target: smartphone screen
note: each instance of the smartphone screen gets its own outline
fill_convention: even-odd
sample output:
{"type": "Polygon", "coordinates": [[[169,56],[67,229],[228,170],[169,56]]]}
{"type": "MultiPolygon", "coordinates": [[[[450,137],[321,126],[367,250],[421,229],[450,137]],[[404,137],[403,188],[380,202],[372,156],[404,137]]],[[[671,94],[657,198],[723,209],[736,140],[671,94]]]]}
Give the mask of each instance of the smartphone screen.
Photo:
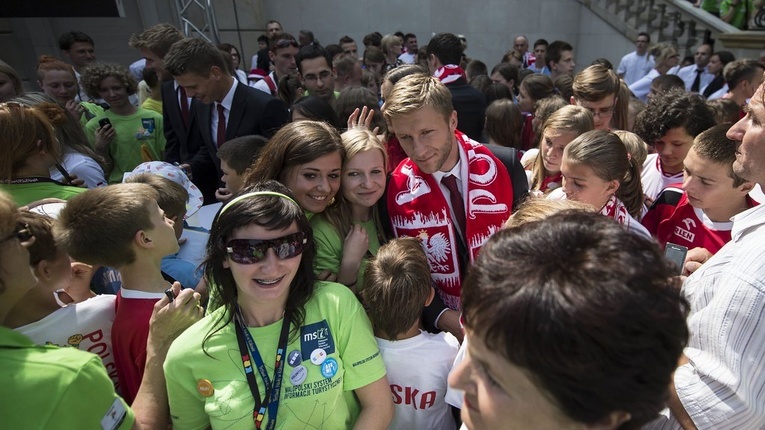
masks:
{"type": "Polygon", "coordinates": [[[676,274],[682,274],[684,266],[686,255],[688,251],[687,247],[671,243],[667,243],[665,247],[665,257],[676,269],[676,274]]]}

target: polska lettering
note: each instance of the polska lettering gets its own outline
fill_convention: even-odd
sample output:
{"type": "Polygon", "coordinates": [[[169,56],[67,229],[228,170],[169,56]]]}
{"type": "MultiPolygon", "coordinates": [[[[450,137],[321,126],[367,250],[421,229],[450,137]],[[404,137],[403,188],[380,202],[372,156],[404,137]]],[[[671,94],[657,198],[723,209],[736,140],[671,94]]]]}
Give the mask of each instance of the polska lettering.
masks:
{"type": "Polygon", "coordinates": [[[412,387],[404,387],[394,384],[390,384],[390,387],[393,398],[394,404],[399,404],[412,405],[416,411],[417,410],[427,409],[434,406],[437,396],[436,391],[421,392],[417,389],[412,387]]]}

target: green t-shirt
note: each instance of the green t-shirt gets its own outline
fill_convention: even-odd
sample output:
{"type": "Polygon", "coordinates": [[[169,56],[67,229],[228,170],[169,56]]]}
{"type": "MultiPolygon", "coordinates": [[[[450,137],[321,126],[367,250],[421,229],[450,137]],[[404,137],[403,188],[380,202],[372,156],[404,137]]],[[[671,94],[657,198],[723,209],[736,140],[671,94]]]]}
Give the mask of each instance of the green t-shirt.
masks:
{"type": "Polygon", "coordinates": [[[160,100],[155,100],[151,98],[147,98],[141,105],[141,107],[145,109],[154,111],[160,114],[162,114],[162,101],[160,100]]]}
{"type": "Polygon", "coordinates": [[[163,131],[163,118],[161,114],[139,107],[134,114],[125,116],[115,114],[110,110],[106,110],[103,114],[89,121],[85,127],[91,145],[95,145],[95,133],[99,127],[98,121],[105,117],[109,119],[117,135],[109,146],[110,154],[114,162],[114,166],[107,179],[110,184],[122,182],[123,174],[131,171],[142,162],[162,160],[166,142],[163,131]],[[149,154],[150,160],[142,157],[142,146],[149,154]]]}
{"type": "MultiPolygon", "coordinates": [[[[317,274],[324,270],[328,270],[333,273],[337,274],[339,270],[343,255],[344,239],[324,216],[316,216],[311,219],[316,247],[316,256],[314,265],[314,269],[317,274]]],[[[364,273],[370,256],[375,256],[380,247],[380,243],[376,226],[374,220],[358,223],[366,230],[369,240],[368,253],[363,257],[358,271],[356,287],[357,291],[363,287],[364,273]]]]}
{"type": "Polygon", "coordinates": [[[727,15],[731,8],[735,10],[732,18],[729,24],[739,29],[743,29],[746,23],[747,18],[746,13],[746,6],[745,2],[749,0],[740,0],[736,6],[731,5],[731,0],[721,0],[719,12],[721,17],[727,15]]]}
{"type": "Polygon", "coordinates": [[[105,110],[100,105],[90,102],[80,102],[80,104],[85,110],[80,118],[80,122],[83,127],[85,127],[89,121],[95,117],[103,116],[105,110]]]}
{"type": "MultiPolygon", "coordinates": [[[[371,324],[356,297],[345,287],[336,283],[318,282],[314,294],[305,307],[305,319],[298,336],[290,339],[286,352],[276,427],[280,429],[344,429],[352,427],[359,414],[360,406],[352,391],[376,381],[387,374],[373,334],[371,324]],[[326,360],[320,365],[311,364],[311,353],[320,348],[326,352],[326,360]],[[290,357],[298,355],[301,361],[290,364],[290,357]],[[305,379],[298,378],[302,373],[305,379]]],[[[174,429],[253,429],[254,400],[246,379],[233,323],[227,325],[205,340],[226,308],[220,308],[188,329],[172,343],[164,366],[172,420],[174,429]],[[211,385],[213,391],[208,398],[200,394],[199,386],[211,385]]],[[[270,377],[274,375],[273,367],[282,320],[268,326],[249,329],[261,355],[270,377]]],[[[257,377],[261,398],[265,397],[263,380],[257,377]]],[[[261,428],[266,428],[270,417],[267,412],[261,428]]]]}
{"type": "Polygon", "coordinates": [[[67,200],[87,190],[86,188],[82,188],[65,185],[52,181],[41,181],[39,182],[12,184],[0,183],[0,190],[9,194],[17,205],[22,206],[46,198],[55,198],[67,200]]]}
{"type": "Polygon", "coordinates": [[[135,419],[133,413],[124,401],[114,391],[114,387],[98,355],[69,348],[35,345],[26,336],[0,326],[0,378],[2,385],[0,412],[3,427],[10,429],[35,429],[52,428],[65,430],[70,429],[131,429],[135,419]]]}

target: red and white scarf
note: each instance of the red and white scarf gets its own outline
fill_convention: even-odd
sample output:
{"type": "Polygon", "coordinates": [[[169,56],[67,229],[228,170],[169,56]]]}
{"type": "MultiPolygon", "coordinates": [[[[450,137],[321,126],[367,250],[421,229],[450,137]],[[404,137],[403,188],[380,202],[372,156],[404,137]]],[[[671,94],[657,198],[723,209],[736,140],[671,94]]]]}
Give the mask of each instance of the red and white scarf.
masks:
{"type": "Polygon", "coordinates": [[[600,211],[600,214],[611,218],[615,220],[620,224],[629,226],[633,219],[629,213],[626,207],[620,199],[613,195],[612,195],[600,211]]]}
{"type": "MultiPolygon", "coordinates": [[[[392,173],[387,194],[387,203],[394,235],[398,237],[406,236],[419,238],[428,257],[432,278],[438,286],[439,294],[450,309],[461,310],[460,296],[463,274],[460,267],[457,242],[459,237],[451,216],[447,200],[433,175],[423,173],[411,159],[407,157],[392,173]]],[[[494,232],[498,231],[511,214],[513,196],[510,178],[502,163],[484,146],[471,140],[461,132],[455,131],[461,153],[460,176],[462,180],[462,193],[466,214],[465,242],[469,252],[469,262],[473,262],[482,246],[494,232]]]]}
{"type": "Polygon", "coordinates": [[[461,78],[467,79],[464,70],[458,65],[452,64],[448,64],[436,70],[433,77],[437,77],[443,84],[446,84],[457,81],[460,77],[461,78]]]}

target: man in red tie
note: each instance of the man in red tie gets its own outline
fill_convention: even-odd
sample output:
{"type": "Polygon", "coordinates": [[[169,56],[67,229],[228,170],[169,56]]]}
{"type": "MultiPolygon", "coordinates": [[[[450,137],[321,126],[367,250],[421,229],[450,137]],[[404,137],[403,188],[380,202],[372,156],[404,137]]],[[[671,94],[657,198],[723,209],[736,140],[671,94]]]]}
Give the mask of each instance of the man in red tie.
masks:
{"type": "Polygon", "coordinates": [[[146,68],[154,70],[162,83],[161,90],[163,105],[163,131],[167,142],[165,151],[164,160],[170,163],[178,163],[182,165],[205,197],[205,203],[215,203],[215,191],[218,187],[218,176],[214,164],[210,161],[206,163],[196,163],[193,170],[189,163],[199,151],[203,143],[198,123],[193,118],[191,106],[192,99],[164,68],[164,58],[172,45],[184,38],[183,32],[169,24],[157,24],[141,33],[132,35],[129,41],[130,46],[139,50],[146,61],[146,68]]]}
{"type": "Polygon", "coordinates": [[[401,145],[408,156],[391,174],[386,199],[393,234],[397,237],[406,236],[418,237],[428,257],[433,281],[437,285],[438,299],[426,309],[426,324],[462,337],[459,321],[461,283],[468,268],[482,246],[510,215],[513,201],[513,188],[507,170],[488,148],[474,141],[457,129],[457,112],[453,109],[451,92],[438,78],[422,74],[415,74],[404,78],[395,85],[384,106],[383,113],[392,126],[401,145]]]}
{"type": "Polygon", "coordinates": [[[191,106],[193,121],[198,122],[203,144],[188,164],[193,168],[197,165],[213,161],[217,171],[217,177],[221,178],[220,161],[216,155],[217,149],[227,141],[240,136],[255,135],[270,136],[288,120],[288,113],[286,107],[282,101],[254,88],[238,83],[227,71],[226,64],[221,52],[210,42],[199,39],[184,39],[174,44],[164,58],[164,67],[193,100],[191,106]]]}

